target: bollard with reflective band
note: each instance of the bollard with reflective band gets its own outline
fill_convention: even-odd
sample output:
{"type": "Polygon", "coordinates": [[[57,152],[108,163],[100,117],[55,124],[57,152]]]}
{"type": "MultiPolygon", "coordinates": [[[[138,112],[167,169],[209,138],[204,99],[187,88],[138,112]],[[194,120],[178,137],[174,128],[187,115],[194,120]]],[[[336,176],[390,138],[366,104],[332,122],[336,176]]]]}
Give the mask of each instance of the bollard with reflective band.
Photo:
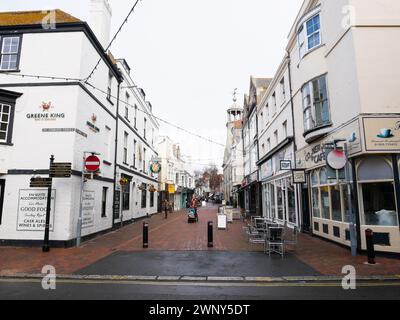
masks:
{"type": "Polygon", "coordinates": [[[209,222],[208,223],[208,248],[213,247],[213,222],[211,221],[209,222]]]}
{"type": "Polygon", "coordinates": [[[366,238],[367,252],[368,260],[368,264],[376,264],[375,259],[375,252],[374,245],[373,232],[371,229],[367,229],[365,232],[366,238]]]}
{"type": "Polygon", "coordinates": [[[146,222],[144,222],[143,225],[143,248],[148,248],[148,234],[149,224],[146,222]]]}

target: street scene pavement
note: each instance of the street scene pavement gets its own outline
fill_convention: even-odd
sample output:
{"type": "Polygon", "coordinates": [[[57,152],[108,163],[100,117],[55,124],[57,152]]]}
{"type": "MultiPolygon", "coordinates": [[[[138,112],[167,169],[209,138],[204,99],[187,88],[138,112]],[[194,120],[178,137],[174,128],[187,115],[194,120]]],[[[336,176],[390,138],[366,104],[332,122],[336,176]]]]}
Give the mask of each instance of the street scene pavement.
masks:
{"type": "Polygon", "coordinates": [[[199,209],[199,223],[187,223],[187,214],[183,211],[170,214],[166,220],[162,213],[132,224],[84,243],[78,248],[52,248],[49,253],[42,253],[41,248],[18,248],[0,247],[1,295],[6,299],[35,297],[61,299],[76,298],[151,299],[163,298],[189,299],[195,297],[218,299],[227,298],[247,299],[312,297],[318,291],[327,298],[344,297],[377,297],[376,292],[386,292],[380,298],[400,298],[400,275],[400,263],[398,259],[387,257],[378,257],[376,266],[365,265],[366,258],[363,254],[353,258],[349,250],[307,235],[301,235],[297,246],[289,246],[284,257],[264,254],[262,245],[249,243],[242,227],[246,225],[246,221],[236,220],[229,224],[227,230],[216,230],[218,206],[210,204],[199,209]],[[342,267],[353,264],[359,277],[369,282],[360,287],[356,294],[344,292],[341,286],[342,267]],[[57,293],[40,292],[41,271],[44,265],[55,266],[58,282],[57,293]],[[144,221],[149,222],[149,249],[142,249],[142,225],[144,221]],[[207,225],[209,221],[214,221],[214,248],[207,248],[207,225]],[[92,290],[100,285],[103,290],[92,290]],[[383,290],[390,285],[390,291],[383,290]]]}

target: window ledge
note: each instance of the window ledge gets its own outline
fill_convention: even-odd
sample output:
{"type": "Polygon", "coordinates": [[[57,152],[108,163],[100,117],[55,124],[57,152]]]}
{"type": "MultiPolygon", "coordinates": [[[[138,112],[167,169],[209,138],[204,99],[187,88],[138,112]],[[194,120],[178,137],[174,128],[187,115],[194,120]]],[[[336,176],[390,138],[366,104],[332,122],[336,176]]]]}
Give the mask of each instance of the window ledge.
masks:
{"type": "Polygon", "coordinates": [[[112,165],[112,163],[106,160],[103,160],[103,164],[110,166],[112,165]]]}
{"type": "Polygon", "coordinates": [[[303,60],[309,55],[313,52],[327,45],[325,43],[321,43],[321,44],[314,47],[306,52],[302,58],[300,58],[300,60],[298,64],[297,65],[298,69],[300,65],[303,60]]]}
{"type": "Polygon", "coordinates": [[[20,73],[21,71],[20,69],[12,70],[4,70],[0,69],[0,73],[20,73]]]}
{"type": "Polygon", "coordinates": [[[0,145],[9,146],[14,146],[14,144],[12,143],[4,142],[0,142],[0,145]]]}
{"type": "Polygon", "coordinates": [[[304,132],[303,136],[306,140],[307,143],[311,142],[317,139],[323,135],[329,132],[331,126],[332,128],[333,124],[332,122],[326,124],[309,130],[305,132],[304,132]]]}
{"type": "Polygon", "coordinates": [[[114,106],[114,104],[110,98],[108,97],[106,98],[109,103],[113,106],[114,106]]]}

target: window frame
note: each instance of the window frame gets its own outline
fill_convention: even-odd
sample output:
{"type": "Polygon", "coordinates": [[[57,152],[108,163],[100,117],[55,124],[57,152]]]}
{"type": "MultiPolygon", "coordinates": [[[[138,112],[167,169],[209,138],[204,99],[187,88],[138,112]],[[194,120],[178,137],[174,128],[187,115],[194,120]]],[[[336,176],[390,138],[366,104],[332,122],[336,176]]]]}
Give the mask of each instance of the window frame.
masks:
{"type": "Polygon", "coordinates": [[[297,39],[299,59],[300,61],[307,55],[311,52],[317,49],[323,45],[322,22],[321,10],[318,7],[318,11],[314,11],[308,14],[302,21],[297,30],[297,39]],[[307,24],[309,22],[316,17],[319,16],[319,29],[312,34],[308,35],[307,24]],[[319,43],[315,45],[311,48],[309,48],[309,38],[316,33],[319,33],[319,43]]]}
{"type": "Polygon", "coordinates": [[[330,107],[330,97],[328,85],[328,80],[327,73],[321,75],[310,80],[303,85],[301,89],[302,100],[303,116],[303,125],[305,134],[332,124],[332,120],[330,107]],[[329,120],[325,122],[321,121],[321,124],[316,124],[316,107],[317,103],[323,107],[325,101],[326,101],[328,110],[329,120]],[[324,77],[326,93],[326,99],[316,101],[314,95],[315,90],[313,84],[316,80],[318,84],[318,89],[320,92],[320,82],[324,77]],[[310,119],[305,117],[306,111],[310,111],[312,125],[311,129],[306,126],[306,120],[310,119]],[[305,99],[304,92],[305,88],[308,88],[309,92],[310,99],[310,103],[305,106],[305,99]]]}
{"type": "Polygon", "coordinates": [[[3,72],[11,72],[9,71],[15,72],[19,72],[20,63],[22,47],[23,35],[21,34],[11,34],[13,35],[7,34],[0,34],[0,73],[3,72]],[[3,49],[3,43],[5,38],[19,38],[18,52],[17,53],[5,54],[2,53],[3,49]],[[3,55],[15,55],[17,56],[16,63],[16,68],[14,69],[2,69],[1,66],[2,59],[3,55]]]}
{"type": "Polygon", "coordinates": [[[12,141],[15,116],[15,112],[16,102],[18,98],[22,96],[22,93],[19,93],[6,90],[0,89],[0,104],[10,106],[9,118],[8,121],[6,138],[4,141],[0,141],[0,145],[6,145],[11,146],[13,145],[12,141]]]}
{"type": "Polygon", "coordinates": [[[107,204],[108,192],[109,188],[103,186],[102,190],[102,194],[101,211],[101,218],[106,218],[107,216],[107,204]]]}

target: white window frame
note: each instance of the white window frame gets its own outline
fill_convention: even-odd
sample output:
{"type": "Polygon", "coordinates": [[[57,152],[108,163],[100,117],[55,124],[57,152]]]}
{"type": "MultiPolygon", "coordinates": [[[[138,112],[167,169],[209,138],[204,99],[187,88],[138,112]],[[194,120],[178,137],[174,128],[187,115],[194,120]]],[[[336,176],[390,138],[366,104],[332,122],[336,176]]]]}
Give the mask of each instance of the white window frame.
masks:
{"type": "Polygon", "coordinates": [[[21,50],[22,37],[18,35],[19,36],[1,36],[0,34],[0,71],[7,71],[18,70],[21,50]],[[11,43],[14,39],[18,39],[18,45],[17,50],[16,52],[12,51],[13,52],[4,52],[5,41],[4,40],[7,39],[11,39],[11,43]],[[2,67],[3,63],[3,56],[15,56],[16,58],[15,64],[15,68],[11,68],[10,65],[11,59],[8,63],[8,68],[4,68],[2,67]]]}
{"type": "Polygon", "coordinates": [[[6,128],[5,130],[1,130],[1,125],[0,127],[0,131],[3,132],[5,132],[5,138],[3,139],[0,138],[0,143],[7,143],[9,137],[11,121],[12,111],[12,106],[8,104],[4,103],[0,103],[0,125],[3,124],[6,124],[6,128]],[[7,122],[6,122],[2,120],[3,116],[3,114],[8,116],[8,118],[7,122]],[[2,111],[5,106],[8,107],[8,113],[2,112],[2,111]]]}
{"type": "Polygon", "coordinates": [[[319,7],[317,12],[314,11],[308,15],[305,19],[300,25],[297,31],[297,38],[299,50],[299,57],[301,61],[309,52],[314,50],[323,44],[322,31],[322,19],[319,7]],[[313,19],[319,15],[320,28],[316,31],[309,35],[307,31],[307,23],[313,19]],[[309,48],[309,38],[316,34],[319,34],[319,43],[314,45],[313,47],[309,48]]]}

